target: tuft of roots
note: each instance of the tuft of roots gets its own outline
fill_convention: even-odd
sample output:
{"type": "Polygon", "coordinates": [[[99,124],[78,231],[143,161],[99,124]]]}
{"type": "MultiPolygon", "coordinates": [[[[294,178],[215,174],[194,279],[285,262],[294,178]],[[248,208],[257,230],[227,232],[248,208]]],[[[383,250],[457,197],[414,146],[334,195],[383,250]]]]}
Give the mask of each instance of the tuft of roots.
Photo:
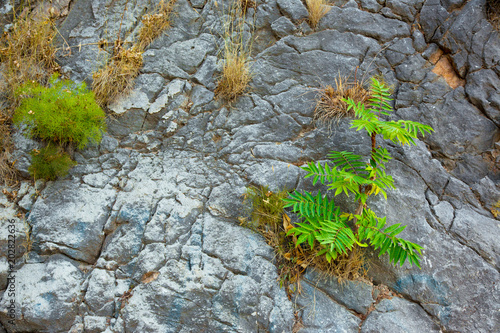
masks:
{"type": "Polygon", "coordinates": [[[357,81],[349,82],[347,77],[338,76],[335,80],[335,87],[328,85],[323,88],[317,89],[317,100],[314,115],[314,119],[318,121],[323,122],[331,126],[332,123],[337,122],[343,117],[354,117],[354,111],[349,109],[347,104],[343,99],[351,99],[356,103],[367,104],[371,96],[369,90],[365,89],[362,83],[357,81]]]}
{"type": "Polygon", "coordinates": [[[487,17],[489,21],[495,29],[495,30],[500,31],[500,0],[487,0],[486,3],[486,11],[487,17]]]}

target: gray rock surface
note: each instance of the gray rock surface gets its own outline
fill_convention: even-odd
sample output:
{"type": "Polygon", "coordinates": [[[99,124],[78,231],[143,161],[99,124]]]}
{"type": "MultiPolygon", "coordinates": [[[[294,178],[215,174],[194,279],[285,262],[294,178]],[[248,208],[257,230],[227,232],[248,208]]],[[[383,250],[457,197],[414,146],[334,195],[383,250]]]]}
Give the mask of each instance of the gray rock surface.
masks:
{"type": "Polygon", "coordinates": [[[390,299],[383,299],[368,316],[361,327],[360,332],[364,333],[389,332],[415,332],[419,331],[424,332],[441,332],[438,326],[430,320],[428,315],[419,305],[400,298],[394,298],[390,299]]]}
{"type": "MultiPolygon", "coordinates": [[[[337,1],[313,32],[308,25],[305,1],[257,0],[257,8],[247,10],[247,32],[254,28],[252,60],[253,78],[247,93],[229,105],[213,95],[220,72],[224,27],[221,23],[228,1],[178,0],[171,29],[154,41],[143,54],[144,64],[132,92],[109,107],[108,131],[100,145],[73,153],[78,163],[67,178],[35,187],[24,182],[15,200],[0,192],[0,218],[16,220],[17,245],[27,242],[24,230],[30,227],[33,246],[28,256],[17,253],[17,332],[293,332],[400,332],[495,332],[500,330],[499,217],[495,218],[490,209],[500,198],[500,143],[498,86],[500,41],[482,10],[486,0],[439,1],[435,0],[337,1]],[[388,192],[388,200],[376,199],[370,205],[390,223],[407,224],[403,237],[424,246],[421,268],[391,266],[387,258],[368,252],[372,283],[350,282],[342,286],[335,280],[320,280],[317,272],[308,271],[301,283],[304,292],[291,301],[280,287],[272,250],[260,235],[239,226],[239,218],[248,213],[241,198],[247,185],[267,185],[272,189],[315,189],[298,166],[308,161],[323,161],[330,150],[348,150],[366,154],[370,139],[350,129],[346,119],[327,127],[313,122],[316,88],[333,84],[338,75],[364,80],[379,73],[394,87],[394,119],[410,119],[431,125],[436,131],[411,147],[386,146],[394,158],[386,169],[394,178],[398,189],[388,192]],[[380,297],[378,290],[385,285],[392,291],[391,298],[380,297]],[[26,223],[16,215],[16,207],[26,214],[26,223]]],[[[59,54],[60,63],[73,79],[91,81],[92,74],[110,55],[93,44],[102,38],[115,38],[119,33],[130,42],[138,32],[141,17],[152,4],[141,0],[125,8],[125,1],[75,0],[58,30],[73,51],[59,54]]],[[[40,144],[16,134],[13,160],[23,176],[28,177],[29,152],[40,144]]],[[[10,297],[0,291],[0,331],[15,332],[5,312],[10,297]]],[[[7,287],[8,266],[5,251],[0,251],[0,289],[7,287]]],[[[0,229],[0,245],[4,250],[8,243],[7,228],[0,229]]],[[[353,209],[346,198],[339,198],[338,203],[353,209]]]]}

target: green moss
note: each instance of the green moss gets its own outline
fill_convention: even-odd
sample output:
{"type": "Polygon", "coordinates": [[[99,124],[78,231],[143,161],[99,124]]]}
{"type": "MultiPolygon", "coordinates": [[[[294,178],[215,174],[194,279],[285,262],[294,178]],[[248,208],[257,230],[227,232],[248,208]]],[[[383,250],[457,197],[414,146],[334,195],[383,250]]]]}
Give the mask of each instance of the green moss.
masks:
{"type": "Polygon", "coordinates": [[[13,122],[18,126],[24,123],[27,127],[27,136],[62,144],[74,143],[80,150],[84,148],[90,143],[99,143],[106,128],[104,111],[97,104],[93,93],[87,89],[85,83],[77,84],[68,80],[57,80],[57,76],[53,75],[50,80],[50,87],[46,87],[34,82],[29,82],[22,85],[16,91],[16,95],[22,99],[20,106],[14,111],[13,122]]]}
{"type": "Polygon", "coordinates": [[[37,179],[55,180],[57,178],[66,176],[69,169],[77,164],[72,158],[59,147],[49,144],[48,146],[39,150],[33,150],[31,153],[32,163],[28,170],[31,176],[37,179]]]}
{"type": "Polygon", "coordinates": [[[252,186],[247,189],[245,196],[252,204],[252,209],[251,214],[253,227],[262,228],[270,227],[274,229],[282,224],[282,216],[284,212],[284,208],[285,204],[283,200],[288,197],[288,191],[271,192],[267,186],[254,187],[256,186],[252,186]]]}

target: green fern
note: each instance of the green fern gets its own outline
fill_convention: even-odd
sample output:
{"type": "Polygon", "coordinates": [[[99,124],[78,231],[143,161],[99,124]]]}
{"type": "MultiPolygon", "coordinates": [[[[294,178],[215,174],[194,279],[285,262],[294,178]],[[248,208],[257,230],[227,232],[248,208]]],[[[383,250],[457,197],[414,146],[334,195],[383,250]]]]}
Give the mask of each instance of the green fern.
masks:
{"type": "Polygon", "coordinates": [[[315,196],[308,192],[302,193],[295,191],[285,199],[285,207],[289,207],[304,220],[287,233],[297,237],[296,246],[306,242],[312,249],[319,245],[318,255],[325,255],[329,262],[340,254],[346,254],[356,245],[364,247],[369,246],[379,250],[379,256],[387,253],[391,262],[402,266],[405,261],[420,268],[419,257],[423,248],[419,245],[397,237],[406,227],[398,223],[385,228],[386,218],[377,217],[375,213],[366,206],[368,196],[381,194],[387,199],[386,190],[395,188],[393,177],[387,174],[385,163],[392,159],[387,149],[376,146],[376,138],[379,134],[385,139],[401,145],[414,144],[419,135],[429,134],[434,130],[429,126],[407,120],[391,121],[380,120],[381,116],[387,116],[392,110],[390,103],[390,89],[376,79],[372,78],[370,99],[368,108],[361,103],[356,103],[351,99],[345,100],[349,107],[353,109],[356,117],[351,124],[358,131],[364,129],[371,138],[371,150],[369,160],[365,161],[362,156],[346,151],[333,151],[327,156],[332,162],[323,164],[310,162],[303,169],[307,171],[305,178],[312,177],[314,186],[318,181],[333,191],[335,196],[341,193],[354,194],[359,207],[354,214],[342,212],[333,202],[320,192],[315,196]]]}

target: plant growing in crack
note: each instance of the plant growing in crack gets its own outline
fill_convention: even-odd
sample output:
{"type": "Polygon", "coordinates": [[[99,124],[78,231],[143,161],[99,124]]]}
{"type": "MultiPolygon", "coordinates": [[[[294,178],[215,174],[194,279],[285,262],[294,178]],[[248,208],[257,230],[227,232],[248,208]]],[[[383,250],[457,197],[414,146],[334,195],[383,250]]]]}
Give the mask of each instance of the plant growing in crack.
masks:
{"type": "Polygon", "coordinates": [[[387,121],[380,119],[393,111],[390,105],[390,89],[378,80],[372,77],[370,99],[367,107],[362,103],[356,103],[351,98],[343,100],[348,104],[349,109],[353,109],[356,117],[350,124],[358,131],[364,129],[371,139],[371,149],[368,162],[362,156],[346,151],[332,151],[328,156],[332,161],[332,165],[310,162],[303,169],[307,171],[306,178],[313,177],[313,185],[319,181],[334,191],[335,196],[342,193],[353,195],[358,207],[354,213],[344,212],[319,191],[315,197],[309,192],[302,193],[295,191],[285,200],[285,207],[290,207],[304,220],[287,232],[297,237],[296,247],[306,242],[312,249],[319,245],[318,255],[324,255],[329,262],[340,256],[351,256],[353,248],[372,246],[375,250],[380,248],[379,256],[388,253],[391,262],[402,266],[406,260],[420,268],[419,256],[423,247],[396,236],[406,228],[399,223],[385,228],[387,217],[379,217],[366,205],[369,196],[382,194],[387,200],[386,189],[395,188],[393,178],[386,173],[386,163],[392,158],[387,150],[377,145],[377,135],[400,145],[414,144],[419,132],[422,136],[433,131],[430,126],[407,120],[387,121]]]}

